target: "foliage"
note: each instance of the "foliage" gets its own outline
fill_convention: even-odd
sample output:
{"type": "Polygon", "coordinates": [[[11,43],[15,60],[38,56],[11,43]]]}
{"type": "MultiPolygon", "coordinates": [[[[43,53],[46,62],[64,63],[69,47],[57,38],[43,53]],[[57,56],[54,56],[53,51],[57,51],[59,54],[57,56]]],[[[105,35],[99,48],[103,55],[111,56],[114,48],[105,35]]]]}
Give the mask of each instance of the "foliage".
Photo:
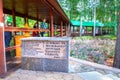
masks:
{"type": "Polygon", "coordinates": [[[72,39],[79,40],[88,40],[86,39],[91,40],[95,37],[89,36],[84,36],[80,37],[75,37],[72,39]]]}
{"type": "Polygon", "coordinates": [[[116,36],[114,35],[103,35],[101,36],[94,36],[96,37],[90,36],[85,36],[79,37],[75,37],[72,39],[79,40],[88,40],[99,39],[103,39],[104,40],[105,39],[116,40],[116,36]]]}
{"type": "Polygon", "coordinates": [[[91,40],[86,38],[87,39],[82,40],[84,39],[79,39],[75,40],[77,39],[72,39],[70,43],[71,43],[70,46],[71,50],[70,51],[70,56],[73,57],[80,59],[81,59],[94,62],[101,64],[106,64],[106,60],[110,59],[108,58],[113,58],[115,53],[115,41],[113,40],[108,39],[110,40],[103,39],[105,40],[99,39],[97,39],[95,38],[91,40]]]}
{"type": "MultiPolygon", "coordinates": [[[[24,28],[24,24],[25,24],[24,18],[16,16],[16,27],[23,28],[24,28]]],[[[34,28],[33,27],[36,21],[34,20],[28,19],[28,23],[30,28],[34,28]]],[[[7,18],[7,22],[9,23],[13,23],[13,20],[11,15],[8,15],[7,18]]]]}
{"type": "MultiPolygon", "coordinates": [[[[87,21],[93,20],[93,8],[90,7],[89,3],[91,0],[58,0],[61,5],[63,9],[69,17],[71,20],[80,20],[80,16],[81,17],[83,18],[83,22],[84,21],[88,20],[87,21]],[[67,8],[70,10],[65,9],[67,8]]],[[[94,0],[94,1],[92,0],[93,2],[96,1],[100,1],[96,4],[98,4],[96,8],[97,8],[96,15],[97,13],[97,18],[95,18],[99,21],[104,23],[109,22],[118,22],[118,12],[120,4],[119,5],[120,0],[94,0]]]]}
{"type": "Polygon", "coordinates": [[[116,40],[116,36],[114,35],[104,35],[102,36],[96,36],[96,38],[105,39],[116,40]]]}
{"type": "Polygon", "coordinates": [[[24,19],[20,17],[17,16],[16,19],[16,26],[20,28],[23,28],[24,26],[24,19]]]}
{"type": "Polygon", "coordinates": [[[113,34],[116,35],[117,33],[118,19],[120,3],[120,0],[58,0],[62,7],[64,11],[65,11],[68,16],[70,20],[78,20],[82,19],[82,21],[94,21],[94,14],[93,16],[95,9],[94,11],[93,7],[89,7],[92,5],[96,5],[97,3],[96,10],[96,20],[104,24],[107,23],[115,23],[115,25],[111,26],[113,25],[108,26],[110,25],[106,25],[105,27],[114,27],[113,34]],[[65,9],[65,8],[69,8],[69,11],[65,9]],[[70,6],[63,6],[65,5],[69,5],[70,3],[70,6]],[[96,4],[93,3],[97,2],[96,3],[96,4]],[[89,2],[91,1],[92,3],[89,2]]]}
{"type": "Polygon", "coordinates": [[[37,21],[29,19],[28,21],[29,23],[29,27],[32,28],[33,28],[33,27],[36,22],[37,21]]]}

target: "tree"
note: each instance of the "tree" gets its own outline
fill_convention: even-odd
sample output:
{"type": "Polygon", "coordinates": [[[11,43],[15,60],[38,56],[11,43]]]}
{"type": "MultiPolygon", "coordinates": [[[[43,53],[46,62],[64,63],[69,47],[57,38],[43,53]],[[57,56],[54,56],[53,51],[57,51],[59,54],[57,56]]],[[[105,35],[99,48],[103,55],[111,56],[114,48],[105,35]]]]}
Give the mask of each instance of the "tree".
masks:
{"type": "Polygon", "coordinates": [[[119,68],[120,70],[120,9],[119,11],[119,16],[118,27],[117,38],[115,50],[115,54],[113,67],[119,68]]]}

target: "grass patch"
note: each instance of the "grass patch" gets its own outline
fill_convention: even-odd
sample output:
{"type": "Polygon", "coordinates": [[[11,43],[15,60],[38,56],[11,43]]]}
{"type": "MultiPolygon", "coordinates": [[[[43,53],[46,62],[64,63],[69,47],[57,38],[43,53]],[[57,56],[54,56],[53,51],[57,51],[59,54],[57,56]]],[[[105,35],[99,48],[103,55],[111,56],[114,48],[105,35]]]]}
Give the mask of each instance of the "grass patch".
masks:
{"type": "Polygon", "coordinates": [[[100,39],[105,39],[116,40],[117,39],[115,35],[104,35],[102,36],[94,36],[96,37],[90,36],[85,36],[79,37],[75,37],[72,39],[79,40],[87,40],[100,39]]]}
{"type": "Polygon", "coordinates": [[[75,37],[72,39],[79,40],[93,40],[95,38],[92,36],[83,36],[81,37],[75,37]]]}
{"type": "Polygon", "coordinates": [[[114,35],[104,35],[102,36],[96,36],[96,38],[105,39],[116,40],[118,38],[114,35]]]}

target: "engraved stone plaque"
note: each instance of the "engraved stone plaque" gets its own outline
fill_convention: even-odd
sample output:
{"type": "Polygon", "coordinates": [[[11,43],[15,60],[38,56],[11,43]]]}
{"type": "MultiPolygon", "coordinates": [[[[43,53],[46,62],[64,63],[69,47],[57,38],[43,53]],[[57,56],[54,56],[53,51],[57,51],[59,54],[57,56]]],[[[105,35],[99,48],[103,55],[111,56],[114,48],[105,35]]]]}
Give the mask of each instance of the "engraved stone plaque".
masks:
{"type": "Polygon", "coordinates": [[[21,55],[24,57],[32,57],[45,58],[60,59],[64,59],[67,57],[65,56],[66,50],[66,41],[28,41],[28,43],[27,41],[25,45],[24,43],[24,50],[25,50],[23,54],[21,55]],[[30,51],[27,51],[28,50],[30,51]]]}
{"type": "Polygon", "coordinates": [[[69,52],[69,40],[71,39],[67,38],[57,38],[43,37],[45,38],[41,37],[32,37],[28,38],[23,38],[22,41],[22,67],[23,69],[32,70],[48,71],[66,72],[68,72],[68,68],[69,52]]]}

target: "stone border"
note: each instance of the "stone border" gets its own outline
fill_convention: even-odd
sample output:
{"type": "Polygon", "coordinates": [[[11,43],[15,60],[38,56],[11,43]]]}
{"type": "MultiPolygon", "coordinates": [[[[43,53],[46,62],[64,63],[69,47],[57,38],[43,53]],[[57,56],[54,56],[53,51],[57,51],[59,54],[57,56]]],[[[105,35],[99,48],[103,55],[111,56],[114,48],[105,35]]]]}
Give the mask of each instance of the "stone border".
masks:
{"type": "Polygon", "coordinates": [[[53,37],[30,37],[28,38],[23,38],[20,40],[24,40],[22,41],[27,40],[39,40],[52,41],[69,41],[70,39],[71,38],[64,37],[60,38],[62,37],[55,37],[57,38],[53,37]]]}
{"type": "Polygon", "coordinates": [[[96,68],[101,69],[112,71],[116,73],[120,73],[120,69],[115,68],[104,65],[99,64],[87,61],[79,59],[78,59],[71,57],[69,59],[76,62],[86,65],[96,68]]]}

